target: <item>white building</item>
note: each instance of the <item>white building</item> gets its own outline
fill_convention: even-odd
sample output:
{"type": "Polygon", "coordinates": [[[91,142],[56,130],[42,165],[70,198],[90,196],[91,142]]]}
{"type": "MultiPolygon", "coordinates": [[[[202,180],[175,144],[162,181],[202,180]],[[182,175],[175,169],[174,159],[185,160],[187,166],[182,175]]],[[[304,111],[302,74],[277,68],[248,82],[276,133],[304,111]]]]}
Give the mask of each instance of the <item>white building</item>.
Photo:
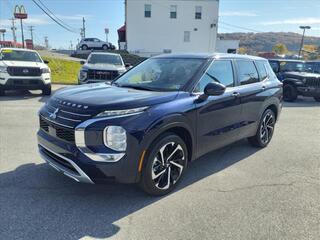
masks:
{"type": "Polygon", "coordinates": [[[126,0],[126,19],[125,34],[126,44],[120,42],[119,45],[125,46],[129,52],[148,57],[154,55],[165,53],[198,52],[214,52],[216,45],[218,16],[219,0],[126,0]]]}
{"type": "Polygon", "coordinates": [[[218,37],[216,44],[216,52],[223,53],[237,53],[239,48],[240,40],[231,40],[219,39],[218,37]]]}

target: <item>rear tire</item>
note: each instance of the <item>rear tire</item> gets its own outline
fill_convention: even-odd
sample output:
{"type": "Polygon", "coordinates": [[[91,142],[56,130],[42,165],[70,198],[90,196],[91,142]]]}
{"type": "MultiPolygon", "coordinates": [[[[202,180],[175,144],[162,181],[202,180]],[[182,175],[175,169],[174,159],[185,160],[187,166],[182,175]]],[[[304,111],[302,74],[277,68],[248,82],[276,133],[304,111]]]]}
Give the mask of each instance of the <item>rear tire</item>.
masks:
{"type": "Polygon", "coordinates": [[[47,85],[46,84],[42,90],[42,95],[49,96],[47,95],[51,95],[51,84],[47,85]]]}
{"type": "Polygon", "coordinates": [[[185,143],[180,137],[173,133],[167,133],[157,138],[150,146],[145,159],[145,164],[143,168],[140,183],[140,187],[147,193],[151,195],[161,196],[167,194],[172,191],[180,180],[182,176],[186,169],[188,161],[188,151],[185,143]]]}
{"type": "Polygon", "coordinates": [[[263,114],[260,121],[256,134],[252,137],[248,138],[248,140],[251,144],[252,145],[256,147],[263,148],[267,146],[270,142],[272,138],[276,121],[275,114],[271,109],[267,109],[263,114]]]}
{"type": "Polygon", "coordinates": [[[314,97],[315,101],[320,102],[320,97],[314,97]]]}
{"type": "Polygon", "coordinates": [[[88,46],[86,45],[82,45],[81,49],[83,50],[87,50],[88,48],[88,46]]]}
{"type": "Polygon", "coordinates": [[[292,102],[296,100],[298,95],[297,90],[294,86],[289,84],[285,84],[283,88],[283,92],[284,100],[287,101],[292,102]]]}
{"type": "Polygon", "coordinates": [[[107,45],[103,45],[102,48],[104,50],[108,50],[108,46],[107,45]]]}

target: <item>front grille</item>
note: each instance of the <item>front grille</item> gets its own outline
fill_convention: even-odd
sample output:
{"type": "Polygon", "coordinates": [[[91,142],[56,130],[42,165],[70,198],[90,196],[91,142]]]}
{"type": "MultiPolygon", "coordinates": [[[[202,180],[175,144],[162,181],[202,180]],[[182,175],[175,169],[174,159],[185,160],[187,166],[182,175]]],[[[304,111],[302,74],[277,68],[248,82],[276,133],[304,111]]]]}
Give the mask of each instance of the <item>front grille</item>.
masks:
{"type": "Polygon", "coordinates": [[[306,80],[306,85],[309,87],[315,87],[319,88],[318,87],[320,88],[320,78],[310,78],[306,80]]]}
{"type": "Polygon", "coordinates": [[[75,134],[73,129],[66,128],[54,123],[47,120],[40,115],[39,122],[40,120],[40,128],[45,131],[49,134],[55,137],[59,138],[63,140],[74,144],[75,142],[75,134]]]}
{"type": "Polygon", "coordinates": [[[89,69],[88,71],[87,78],[91,80],[91,79],[96,80],[111,80],[115,79],[119,75],[118,71],[114,71],[100,70],[93,70],[89,69]]]}
{"type": "Polygon", "coordinates": [[[43,85],[43,82],[41,80],[37,79],[10,79],[12,78],[8,79],[7,85],[14,86],[34,86],[43,85]]]}
{"type": "Polygon", "coordinates": [[[14,76],[41,76],[41,72],[40,68],[36,67],[8,67],[7,70],[9,75],[14,76]]]}
{"type": "Polygon", "coordinates": [[[69,162],[55,154],[50,151],[49,151],[44,148],[42,148],[42,151],[48,156],[55,162],[70,170],[76,174],[80,174],[77,171],[69,162]]]}

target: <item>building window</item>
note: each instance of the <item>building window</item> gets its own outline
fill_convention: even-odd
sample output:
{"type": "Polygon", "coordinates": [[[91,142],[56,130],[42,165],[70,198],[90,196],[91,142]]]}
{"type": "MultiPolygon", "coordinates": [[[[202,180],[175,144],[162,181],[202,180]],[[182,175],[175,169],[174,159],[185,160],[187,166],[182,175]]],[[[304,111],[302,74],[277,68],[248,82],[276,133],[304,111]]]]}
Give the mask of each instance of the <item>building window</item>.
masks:
{"type": "Polygon", "coordinates": [[[184,42],[190,42],[190,31],[184,31],[184,42]]]}
{"type": "Polygon", "coordinates": [[[145,9],[144,14],[145,18],[150,18],[151,16],[151,4],[145,4],[145,9]]]}
{"type": "Polygon", "coordinates": [[[196,6],[195,9],[195,19],[201,19],[202,17],[202,7],[200,6],[196,6]]]}
{"type": "Polygon", "coordinates": [[[171,5],[170,8],[170,18],[175,19],[177,18],[177,5],[171,5]]]}

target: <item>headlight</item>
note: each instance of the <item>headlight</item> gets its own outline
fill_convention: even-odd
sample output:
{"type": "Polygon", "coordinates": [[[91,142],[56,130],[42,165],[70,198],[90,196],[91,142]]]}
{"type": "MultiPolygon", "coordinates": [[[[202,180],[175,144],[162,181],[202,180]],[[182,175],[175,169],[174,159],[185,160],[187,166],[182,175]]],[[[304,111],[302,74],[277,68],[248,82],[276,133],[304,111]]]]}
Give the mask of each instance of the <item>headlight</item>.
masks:
{"type": "Polygon", "coordinates": [[[127,71],[125,70],[120,70],[119,69],[118,74],[121,75],[127,71]]]}
{"type": "Polygon", "coordinates": [[[41,73],[50,73],[50,69],[48,68],[42,68],[41,71],[41,73]]]}
{"type": "Polygon", "coordinates": [[[81,70],[79,74],[79,80],[82,81],[86,80],[87,78],[87,71],[85,70],[81,70]]]}
{"type": "Polygon", "coordinates": [[[111,110],[105,111],[97,115],[96,117],[108,117],[119,116],[134,115],[139,114],[145,111],[148,107],[140,107],[138,108],[129,109],[123,110],[111,110]]]}
{"type": "Polygon", "coordinates": [[[3,66],[0,66],[0,73],[7,73],[7,67],[3,66]]]}
{"type": "Polygon", "coordinates": [[[126,130],[120,126],[109,126],[104,129],[103,136],[105,146],[116,151],[125,151],[127,146],[127,141],[126,130]]]}

